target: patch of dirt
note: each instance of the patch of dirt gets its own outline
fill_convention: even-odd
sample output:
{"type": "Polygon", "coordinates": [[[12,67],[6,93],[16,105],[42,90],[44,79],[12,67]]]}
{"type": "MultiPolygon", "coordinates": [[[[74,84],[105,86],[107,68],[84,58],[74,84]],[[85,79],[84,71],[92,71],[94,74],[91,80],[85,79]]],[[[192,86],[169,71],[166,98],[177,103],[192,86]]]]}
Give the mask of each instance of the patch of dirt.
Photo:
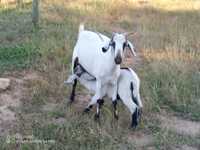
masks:
{"type": "Polygon", "coordinates": [[[173,149],[176,150],[198,150],[198,148],[196,148],[186,145],[182,145],[184,146],[181,146],[177,148],[173,149]]]}
{"type": "Polygon", "coordinates": [[[12,128],[16,125],[16,120],[17,120],[16,116],[16,112],[14,110],[20,106],[21,104],[21,99],[24,98],[25,94],[25,85],[24,87],[25,80],[29,80],[37,78],[37,77],[36,73],[29,73],[25,72],[27,73],[23,73],[23,75],[18,78],[13,76],[8,75],[7,79],[8,77],[11,81],[11,84],[9,89],[0,93],[0,136],[7,135],[12,128]]]}
{"type": "Polygon", "coordinates": [[[141,132],[137,131],[139,132],[133,132],[133,133],[129,135],[128,140],[130,141],[134,141],[135,146],[139,148],[145,147],[149,146],[153,144],[153,136],[151,135],[145,134],[141,132]]]}
{"type": "Polygon", "coordinates": [[[146,150],[156,150],[156,147],[152,146],[148,146],[148,147],[143,148],[146,150]]]}
{"type": "Polygon", "coordinates": [[[36,80],[41,79],[41,76],[37,75],[39,74],[35,72],[30,72],[26,74],[23,78],[23,80],[36,80]]]}
{"type": "Polygon", "coordinates": [[[43,106],[43,110],[48,112],[54,110],[56,108],[57,104],[53,103],[47,103],[43,106]]]}
{"type": "Polygon", "coordinates": [[[159,117],[161,121],[161,125],[164,129],[165,128],[169,130],[172,130],[178,133],[179,134],[191,136],[196,137],[200,135],[200,122],[196,122],[187,120],[184,120],[174,116],[164,116],[160,115],[159,117]]]}
{"type": "Polygon", "coordinates": [[[90,94],[88,94],[88,93],[84,91],[84,93],[80,92],[82,93],[80,93],[77,88],[76,97],[75,95],[75,100],[72,105],[75,106],[76,110],[82,111],[86,108],[89,103],[91,98],[90,94]]]}
{"type": "Polygon", "coordinates": [[[64,118],[57,118],[53,120],[53,123],[58,124],[60,125],[65,123],[66,121],[66,119],[64,118]]]}
{"type": "Polygon", "coordinates": [[[15,108],[19,106],[20,104],[20,100],[23,96],[22,87],[21,89],[22,83],[21,85],[21,80],[19,80],[12,78],[11,81],[11,88],[9,90],[0,93],[0,126],[1,130],[0,132],[0,136],[8,133],[9,129],[14,125],[16,118],[15,112],[14,112],[12,108],[15,108]]]}

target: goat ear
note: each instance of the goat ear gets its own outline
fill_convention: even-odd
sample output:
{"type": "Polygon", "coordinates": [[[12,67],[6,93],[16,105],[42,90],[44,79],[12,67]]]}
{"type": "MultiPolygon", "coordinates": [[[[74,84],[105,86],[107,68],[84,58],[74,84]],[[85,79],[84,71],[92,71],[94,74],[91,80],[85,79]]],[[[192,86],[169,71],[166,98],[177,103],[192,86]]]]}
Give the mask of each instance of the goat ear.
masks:
{"type": "Polygon", "coordinates": [[[102,50],[104,53],[108,51],[109,47],[102,47],[102,50]]]}
{"type": "Polygon", "coordinates": [[[127,46],[131,51],[134,56],[136,56],[135,48],[134,47],[131,42],[127,40],[127,46]]]}
{"type": "Polygon", "coordinates": [[[106,45],[102,47],[102,50],[104,53],[107,52],[110,46],[110,43],[107,43],[106,45]]]}
{"type": "Polygon", "coordinates": [[[110,42],[106,44],[106,45],[102,47],[102,50],[104,53],[107,52],[110,46],[113,41],[113,38],[116,33],[114,32],[113,31],[112,36],[110,42]]]}

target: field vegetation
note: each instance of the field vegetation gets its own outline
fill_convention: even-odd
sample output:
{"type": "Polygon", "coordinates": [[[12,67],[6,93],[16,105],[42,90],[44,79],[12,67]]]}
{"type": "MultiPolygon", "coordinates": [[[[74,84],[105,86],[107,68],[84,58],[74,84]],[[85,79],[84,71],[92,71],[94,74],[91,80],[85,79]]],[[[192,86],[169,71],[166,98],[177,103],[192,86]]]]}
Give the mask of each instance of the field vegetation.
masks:
{"type": "MultiPolygon", "coordinates": [[[[38,28],[33,26],[31,21],[32,3],[26,3],[19,7],[13,5],[9,7],[0,6],[0,76],[5,77],[9,77],[16,81],[20,80],[21,90],[20,105],[17,107],[9,107],[15,114],[17,119],[7,124],[1,124],[0,129],[5,126],[5,132],[0,133],[0,149],[11,150],[15,149],[30,150],[39,149],[44,150],[48,149],[57,150],[63,149],[79,150],[100,149],[104,150],[119,149],[125,150],[132,149],[141,150],[185,150],[189,149],[198,150],[200,146],[200,27],[200,1],[195,0],[82,0],[44,0],[40,2],[40,20],[38,28]],[[67,87],[62,83],[70,74],[71,59],[73,48],[77,39],[78,27],[81,22],[84,22],[87,29],[100,32],[105,34],[111,37],[112,32],[125,32],[132,31],[137,32],[137,35],[128,39],[133,42],[137,49],[138,57],[132,57],[127,50],[127,58],[124,63],[136,71],[141,80],[141,94],[144,105],[143,116],[138,128],[134,129],[129,129],[130,119],[130,114],[123,104],[119,102],[119,120],[117,121],[113,118],[111,101],[107,100],[102,110],[102,114],[99,122],[94,121],[94,111],[88,114],[83,115],[83,110],[91,97],[83,87],[79,85],[77,92],[76,102],[71,105],[68,104],[71,87],[67,87]],[[54,142],[44,143],[19,143],[15,137],[17,135],[23,137],[32,136],[31,139],[50,140],[54,142]],[[11,142],[7,143],[9,134],[11,137],[11,142]]],[[[8,90],[13,90],[16,88],[12,88],[8,90]]],[[[18,82],[12,85],[17,85],[18,82]]]]}

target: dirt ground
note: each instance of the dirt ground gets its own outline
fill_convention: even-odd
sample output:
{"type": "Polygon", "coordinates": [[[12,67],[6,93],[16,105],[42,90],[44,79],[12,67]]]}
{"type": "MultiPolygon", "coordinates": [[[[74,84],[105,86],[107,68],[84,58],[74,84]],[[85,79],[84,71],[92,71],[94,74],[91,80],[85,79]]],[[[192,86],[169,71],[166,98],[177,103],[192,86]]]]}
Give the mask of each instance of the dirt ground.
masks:
{"type": "MultiPolygon", "coordinates": [[[[11,81],[11,85],[9,89],[0,93],[0,136],[4,136],[8,135],[10,130],[16,126],[17,126],[17,119],[18,119],[16,115],[15,110],[20,108],[21,102],[21,101],[26,95],[25,96],[26,91],[25,84],[28,81],[34,80],[41,77],[34,72],[25,72],[20,74],[20,77],[12,76],[7,77],[12,80],[11,81]]],[[[200,122],[195,122],[188,120],[183,119],[176,116],[173,116],[173,114],[163,113],[159,114],[157,114],[156,117],[161,123],[161,128],[165,130],[170,130],[180,135],[185,135],[189,136],[193,138],[198,138],[200,131],[200,122]]],[[[153,142],[153,135],[139,131],[135,131],[130,134],[128,140],[131,140],[136,141],[135,146],[139,148],[143,148],[147,147],[148,150],[152,150],[156,148],[154,147],[153,142]]],[[[75,104],[76,108],[82,110],[83,106],[85,106],[89,98],[89,95],[82,95],[79,93],[77,97],[77,100],[75,104]],[[86,99],[83,102],[82,99],[86,99]]],[[[174,150],[198,150],[198,148],[196,147],[192,147],[188,145],[183,145],[180,147],[174,147],[174,150]]],[[[55,103],[48,103],[43,107],[43,111],[47,111],[52,110],[57,106],[55,103]]],[[[65,122],[65,118],[60,118],[52,120],[54,123],[61,124],[65,122]]]]}

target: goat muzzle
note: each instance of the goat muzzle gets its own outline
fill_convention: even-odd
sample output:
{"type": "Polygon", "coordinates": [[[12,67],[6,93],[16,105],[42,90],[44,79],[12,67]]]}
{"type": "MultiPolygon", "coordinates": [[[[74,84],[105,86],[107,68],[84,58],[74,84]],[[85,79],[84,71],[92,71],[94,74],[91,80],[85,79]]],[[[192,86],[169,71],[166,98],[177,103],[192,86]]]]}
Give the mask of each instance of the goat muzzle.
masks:
{"type": "Polygon", "coordinates": [[[118,55],[117,56],[116,58],[115,56],[115,63],[117,64],[121,64],[122,60],[122,57],[118,55]]]}

